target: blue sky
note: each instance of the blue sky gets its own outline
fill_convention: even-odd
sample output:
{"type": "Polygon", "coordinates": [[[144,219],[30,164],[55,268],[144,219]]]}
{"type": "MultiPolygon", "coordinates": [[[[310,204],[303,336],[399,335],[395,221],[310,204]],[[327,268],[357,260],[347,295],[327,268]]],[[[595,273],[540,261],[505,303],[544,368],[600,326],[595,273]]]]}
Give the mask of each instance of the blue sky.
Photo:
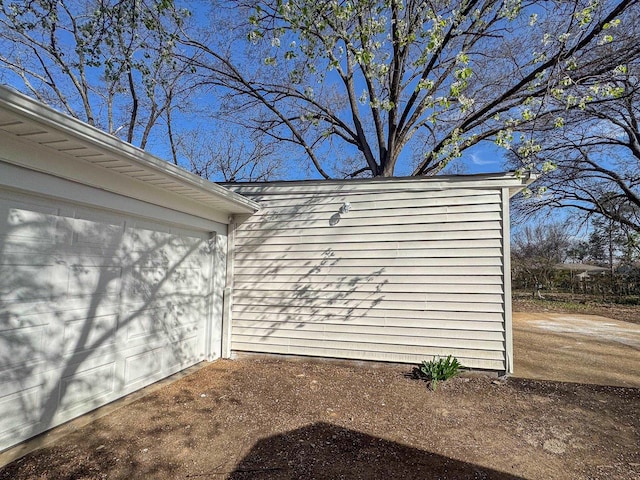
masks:
{"type": "MultiPolygon", "coordinates": [[[[471,148],[464,151],[461,158],[453,160],[451,167],[460,166],[462,167],[448,169],[463,173],[487,173],[504,171],[504,156],[506,151],[489,140],[480,143],[471,148]]],[[[300,149],[294,152],[285,149],[286,160],[290,162],[284,174],[286,179],[309,178],[322,178],[312,167],[307,169],[309,162],[300,149]]],[[[217,126],[216,121],[207,118],[205,111],[200,112],[204,114],[201,119],[197,113],[189,112],[182,116],[176,111],[174,115],[177,130],[187,131],[197,124],[207,125],[210,129],[210,137],[216,137],[217,126]]],[[[166,135],[162,129],[157,129],[155,138],[151,138],[146,149],[166,160],[171,158],[169,146],[166,140],[166,135]]],[[[190,100],[201,108],[206,106],[211,112],[216,110],[217,104],[220,100],[202,91],[198,97],[190,100]]],[[[409,159],[411,153],[407,150],[400,159],[395,173],[399,176],[410,175],[412,171],[412,163],[409,159]]],[[[204,8],[197,4],[187,4],[190,8],[196,12],[196,23],[209,22],[204,8]]],[[[348,145],[332,152],[327,152],[327,157],[339,155],[360,154],[348,145]]],[[[248,137],[248,132],[230,123],[227,127],[238,132],[237,137],[241,143],[248,137]]],[[[24,91],[21,85],[22,81],[15,75],[10,75],[4,78],[11,84],[24,91]]],[[[364,83],[359,87],[364,88],[364,83]]],[[[364,165],[364,159],[360,162],[364,165]]]]}

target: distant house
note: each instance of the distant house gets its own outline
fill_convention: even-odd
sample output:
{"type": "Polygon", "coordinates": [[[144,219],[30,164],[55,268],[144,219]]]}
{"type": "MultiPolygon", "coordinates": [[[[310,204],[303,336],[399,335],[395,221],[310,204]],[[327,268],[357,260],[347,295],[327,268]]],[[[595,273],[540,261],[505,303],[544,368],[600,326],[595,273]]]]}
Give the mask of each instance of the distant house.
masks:
{"type": "Polygon", "coordinates": [[[640,276],[640,261],[630,263],[624,264],[616,268],[616,273],[621,275],[628,276],[640,276]]]}
{"type": "Polygon", "coordinates": [[[563,263],[565,264],[560,264],[555,267],[558,270],[570,272],[572,280],[574,278],[581,282],[589,281],[593,276],[602,274],[609,271],[609,268],[589,264],[579,263],[563,263]]]}

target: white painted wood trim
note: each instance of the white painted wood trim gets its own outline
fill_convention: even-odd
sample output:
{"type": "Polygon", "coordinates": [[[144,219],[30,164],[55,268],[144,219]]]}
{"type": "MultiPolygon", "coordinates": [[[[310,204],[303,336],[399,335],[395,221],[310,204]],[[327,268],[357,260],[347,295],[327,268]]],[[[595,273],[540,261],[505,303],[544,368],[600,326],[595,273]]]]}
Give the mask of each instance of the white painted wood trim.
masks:
{"type": "MultiPolygon", "coordinates": [[[[225,223],[229,213],[204,204],[177,193],[164,190],[160,188],[122,175],[104,168],[82,162],[63,153],[53,152],[39,145],[35,145],[7,135],[0,131],[0,162],[22,168],[24,173],[18,180],[26,186],[42,180],[43,176],[65,180],[97,190],[111,193],[157,205],[166,206],[173,209],[225,223]]],[[[36,184],[30,189],[36,193],[41,186],[36,184]]]]}
{"type": "Polygon", "coordinates": [[[514,370],[513,348],[512,301],[511,276],[510,226],[510,193],[508,188],[502,188],[502,207],[503,217],[502,221],[503,237],[503,263],[504,303],[505,333],[505,365],[507,374],[513,374],[514,370]]]}
{"type": "Polygon", "coordinates": [[[236,221],[232,215],[229,219],[227,242],[226,263],[226,281],[224,291],[223,303],[222,336],[222,358],[231,358],[232,325],[233,317],[232,311],[233,307],[234,266],[236,221]]]}
{"type": "Polygon", "coordinates": [[[215,307],[214,303],[216,290],[221,287],[216,283],[216,244],[217,236],[215,232],[211,232],[208,241],[208,245],[209,261],[207,267],[209,269],[208,276],[208,282],[207,289],[209,293],[209,305],[205,328],[205,359],[211,361],[216,358],[216,349],[213,343],[214,334],[213,333],[214,327],[215,307]]]}
{"type": "Polygon", "coordinates": [[[205,231],[214,231],[222,234],[226,234],[226,219],[214,214],[212,219],[192,214],[170,207],[179,207],[180,205],[172,205],[167,201],[167,207],[147,202],[78,183],[44,173],[38,172],[9,163],[4,162],[0,155],[0,188],[45,199],[50,198],[94,208],[98,208],[120,214],[124,213],[174,226],[205,231]]]}
{"type": "Polygon", "coordinates": [[[215,236],[214,250],[212,254],[212,270],[211,274],[213,282],[212,288],[211,313],[212,334],[211,341],[212,360],[222,357],[222,349],[223,339],[222,334],[224,311],[224,294],[226,283],[226,269],[227,259],[226,255],[227,249],[227,236],[225,232],[225,235],[217,234],[215,236]]]}

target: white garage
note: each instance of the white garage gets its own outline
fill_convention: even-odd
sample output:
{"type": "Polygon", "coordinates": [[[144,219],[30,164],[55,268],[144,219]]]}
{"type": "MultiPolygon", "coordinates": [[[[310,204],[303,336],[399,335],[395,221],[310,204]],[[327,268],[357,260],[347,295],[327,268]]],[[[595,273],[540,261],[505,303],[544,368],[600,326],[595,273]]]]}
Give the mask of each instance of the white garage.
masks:
{"type": "Polygon", "coordinates": [[[496,174],[325,181],[279,182],[260,184],[234,184],[230,188],[261,203],[261,209],[234,230],[234,250],[232,349],[236,351],[410,363],[453,354],[465,367],[511,374],[513,369],[509,236],[509,199],[531,180],[511,173],[496,174]]]}
{"type": "Polygon", "coordinates": [[[213,184],[10,90],[0,87],[0,446],[2,450],[201,361],[230,356],[232,351],[312,356],[412,363],[439,356],[456,355],[466,367],[510,373],[513,368],[511,325],[509,231],[509,199],[531,180],[512,173],[450,177],[234,185],[229,189],[213,184]]]}
{"type": "Polygon", "coordinates": [[[0,309],[0,446],[1,450],[203,360],[218,358],[223,352],[223,294],[226,282],[227,225],[234,214],[251,214],[259,205],[168,164],[93,128],[58,113],[12,91],[0,87],[0,309]]]}

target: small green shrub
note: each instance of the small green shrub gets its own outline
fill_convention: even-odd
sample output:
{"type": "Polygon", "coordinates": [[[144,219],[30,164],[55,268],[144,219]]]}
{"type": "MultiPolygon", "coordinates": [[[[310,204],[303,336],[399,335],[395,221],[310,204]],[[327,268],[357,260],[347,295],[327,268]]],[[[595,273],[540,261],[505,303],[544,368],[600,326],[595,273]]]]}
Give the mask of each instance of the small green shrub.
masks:
{"type": "Polygon", "coordinates": [[[427,380],[431,389],[435,391],[438,381],[445,381],[458,375],[463,367],[461,363],[454,357],[450,355],[445,358],[436,357],[430,361],[423,361],[421,365],[413,369],[413,373],[416,378],[427,380]]]}

